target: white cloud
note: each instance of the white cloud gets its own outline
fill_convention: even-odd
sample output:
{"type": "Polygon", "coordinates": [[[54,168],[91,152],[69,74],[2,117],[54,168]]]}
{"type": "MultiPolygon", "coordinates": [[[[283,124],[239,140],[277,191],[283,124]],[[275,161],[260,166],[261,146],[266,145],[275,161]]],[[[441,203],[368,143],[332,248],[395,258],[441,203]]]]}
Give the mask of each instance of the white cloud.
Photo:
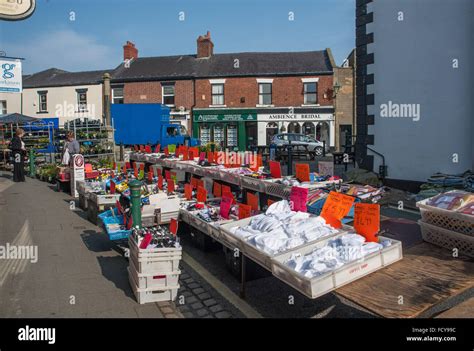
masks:
{"type": "Polygon", "coordinates": [[[71,71],[103,69],[113,68],[119,64],[121,58],[118,54],[108,46],[98,43],[95,38],[80,34],[72,30],[59,30],[57,31],[37,35],[25,42],[4,43],[4,46],[9,56],[22,57],[26,59],[24,62],[24,73],[33,73],[53,67],[71,71]]]}

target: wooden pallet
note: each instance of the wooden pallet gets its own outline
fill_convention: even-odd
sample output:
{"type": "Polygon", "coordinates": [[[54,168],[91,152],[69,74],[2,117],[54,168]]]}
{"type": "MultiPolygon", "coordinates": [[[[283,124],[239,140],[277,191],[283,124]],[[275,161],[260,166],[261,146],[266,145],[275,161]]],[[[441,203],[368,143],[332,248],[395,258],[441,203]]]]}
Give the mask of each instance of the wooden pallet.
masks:
{"type": "Polygon", "coordinates": [[[434,306],[469,289],[474,287],[474,261],[466,257],[453,258],[451,251],[428,243],[420,243],[403,251],[403,260],[341,288],[336,290],[336,293],[378,315],[391,318],[413,318],[419,316],[434,306]]]}

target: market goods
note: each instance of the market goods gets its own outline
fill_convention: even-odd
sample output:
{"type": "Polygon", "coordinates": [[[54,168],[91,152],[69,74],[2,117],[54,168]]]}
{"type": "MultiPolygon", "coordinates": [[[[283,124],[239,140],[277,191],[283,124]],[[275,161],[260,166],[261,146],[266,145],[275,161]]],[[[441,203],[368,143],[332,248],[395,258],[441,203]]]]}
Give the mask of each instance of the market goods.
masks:
{"type": "Polygon", "coordinates": [[[288,266],[306,277],[311,278],[316,277],[335,270],[348,263],[359,260],[372,253],[380,250],[391,245],[391,241],[387,239],[383,240],[379,243],[370,242],[366,242],[363,236],[353,233],[344,234],[335,239],[329,240],[325,246],[314,249],[311,253],[304,255],[297,253],[292,254],[290,258],[284,263],[288,266]]]}
{"type": "Polygon", "coordinates": [[[430,199],[427,203],[427,205],[443,209],[456,211],[461,207],[474,201],[474,194],[462,191],[452,191],[447,193],[441,194],[430,199]]]}
{"type": "Polygon", "coordinates": [[[176,236],[169,232],[166,228],[158,226],[158,227],[145,228],[141,229],[135,228],[132,231],[131,235],[131,239],[134,240],[138,247],[146,249],[157,248],[179,248],[180,246],[179,241],[176,236]],[[147,242],[146,243],[145,247],[140,247],[143,241],[147,242]]]}
{"type": "Polygon", "coordinates": [[[271,204],[265,214],[261,214],[253,217],[248,225],[244,227],[235,227],[230,229],[235,235],[240,236],[250,244],[271,255],[279,253],[332,234],[336,234],[338,231],[327,224],[322,217],[312,216],[308,213],[291,211],[288,201],[284,200],[271,204]]]}

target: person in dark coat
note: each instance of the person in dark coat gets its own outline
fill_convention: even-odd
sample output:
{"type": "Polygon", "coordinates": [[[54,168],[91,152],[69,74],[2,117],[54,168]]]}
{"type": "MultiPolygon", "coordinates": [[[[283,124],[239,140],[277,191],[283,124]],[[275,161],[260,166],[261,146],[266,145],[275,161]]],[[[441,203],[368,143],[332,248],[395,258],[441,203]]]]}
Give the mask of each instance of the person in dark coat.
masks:
{"type": "Polygon", "coordinates": [[[26,152],[25,144],[22,139],[25,133],[23,129],[19,128],[16,131],[15,136],[12,140],[10,146],[11,151],[12,149],[12,154],[14,167],[13,174],[13,182],[25,182],[24,159],[26,152]]]}

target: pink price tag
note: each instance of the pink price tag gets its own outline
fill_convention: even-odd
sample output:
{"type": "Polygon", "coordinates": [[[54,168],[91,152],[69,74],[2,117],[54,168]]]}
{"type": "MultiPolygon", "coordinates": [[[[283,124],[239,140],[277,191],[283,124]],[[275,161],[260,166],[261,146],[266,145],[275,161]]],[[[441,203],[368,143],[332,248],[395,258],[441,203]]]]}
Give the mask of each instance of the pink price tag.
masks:
{"type": "Polygon", "coordinates": [[[297,187],[293,187],[291,188],[290,199],[290,204],[292,204],[292,210],[295,211],[307,212],[307,208],[306,206],[308,194],[308,188],[297,187]]]}
{"type": "Polygon", "coordinates": [[[223,218],[228,219],[229,219],[229,216],[231,207],[233,200],[231,197],[227,196],[223,196],[220,205],[220,214],[223,218]]]}

